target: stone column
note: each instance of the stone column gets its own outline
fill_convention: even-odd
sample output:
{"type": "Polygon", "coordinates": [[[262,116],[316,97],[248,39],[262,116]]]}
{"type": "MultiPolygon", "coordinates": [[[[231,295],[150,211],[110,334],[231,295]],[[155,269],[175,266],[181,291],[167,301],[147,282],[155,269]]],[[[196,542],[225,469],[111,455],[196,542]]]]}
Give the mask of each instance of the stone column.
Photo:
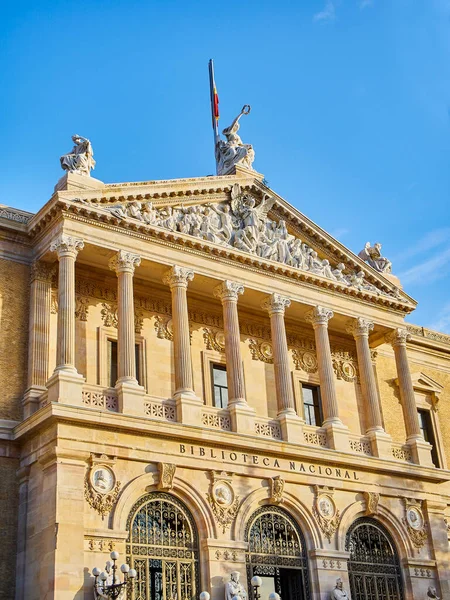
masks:
{"type": "Polygon", "coordinates": [[[177,403],[177,417],[180,422],[198,425],[201,423],[201,401],[196,396],[193,389],[193,381],[188,308],[187,301],[187,290],[188,282],[193,280],[195,274],[191,269],[175,265],[164,274],[163,282],[170,286],[172,297],[172,318],[174,353],[175,385],[174,397],[177,403]]]}
{"type": "Polygon", "coordinates": [[[41,262],[34,262],[31,268],[30,287],[29,345],[27,387],[23,400],[24,418],[30,416],[39,406],[39,398],[46,390],[45,385],[49,376],[49,344],[51,297],[51,281],[55,270],[54,266],[41,262]]]}
{"type": "Polygon", "coordinates": [[[118,401],[119,411],[130,414],[144,414],[143,396],[145,391],[138,383],[136,378],[135,339],[134,299],[133,290],[133,278],[135,267],[139,266],[141,261],[140,256],[120,249],[117,254],[109,260],[109,268],[117,273],[118,281],[117,305],[118,309],[118,379],[116,383],[116,388],[118,392],[118,401]]]}
{"type": "Polygon", "coordinates": [[[292,379],[289,360],[289,355],[286,335],[284,318],[285,310],[291,303],[289,299],[277,293],[273,293],[262,301],[262,308],[268,311],[270,317],[271,329],[271,337],[273,349],[273,355],[278,411],[278,418],[282,427],[283,440],[303,442],[303,429],[302,431],[303,420],[296,415],[292,379]]]}
{"type": "Polygon", "coordinates": [[[56,367],[54,373],[47,383],[48,393],[48,398],[50,402],[62,401],[73,404],[81,404],[81,395],[84,378],[78,374],[75,365],[75,263],[78,252],[84,248],[84,242],[80,239],[62,233],[50,247],[50,252],[56,252],[59,260],[58,303],[57,336],[56,367]]]}
{"type": "Polygon", "coordinates": [[[244,432],[254,431],[255,423],[255,411],[248,406],[245,397],[243,364],[241,352],[239,322],[237,307],[238,296],[245,290],[242,284],[226,280],[214,289],[214,295],[221,300],[223,308],[224,330],[228,393],[228,407],[231,417],[233,430],[244,432]]]}
{"type": "Polygon", "coordinates": [[[384,430],[382,422],[381,410],[369,343],[369,334],[373,329],[374,323],[361,317],[359,317],[348,323],[347,332],[353,335],[356,343],[356,347],[362,396],[364,405],[366,408],[367,426],[366,435],[371,440],[372,451],[374,456],[391,457],[391,439],[384,430]]]}
{"type": "Polygon", "coordinates": [[[397,328],[385,337],[386,342],[391,344],[394,351],[398,380],[399,389],[406,431],[407,438],[406,442],[410,447],[413,458],[415,463],[425,466],[433,466],[431,455],[431,445],[424,440],[420,430],[415,395],[407,355],[406,344],[411,337],[407,330],[402,328],[397,328]]]}
{"type": "Polygon", "coordinates": [[[316,306],[305,316],[305,320],[311,323],[314,329],[320,385],[320,389],[324,419],[323,427],[327,432],[327,439],[329,447],[339,450],[345,451],[349,451],[348,428],[344,426],[339,416],[338,405],[331,351],[328,333],[328,321],[334,316],[331,310],[320,306],[316,306]]]}

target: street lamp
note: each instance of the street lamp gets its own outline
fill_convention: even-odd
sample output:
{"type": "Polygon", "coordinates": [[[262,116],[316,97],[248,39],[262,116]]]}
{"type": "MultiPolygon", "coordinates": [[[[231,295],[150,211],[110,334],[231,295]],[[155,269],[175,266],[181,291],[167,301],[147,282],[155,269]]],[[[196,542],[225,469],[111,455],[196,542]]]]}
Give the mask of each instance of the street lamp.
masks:
{"type": "Polygon", "coordinates": [[[117,600],[124,598],[125,593],[128,583],[132,584],[137,574],[135,570],[130,568],[128,564],[122,564],[120,570],[123,575],[123,581],[120,580],[120,576],[116,574],[118,567],[116,563],[119,557],[119,552],[113,551],[110,555],[112,562],[107,560],[105,571],[101,572],[97,567],[92,570],[94,577],[94,596],[96,599],[117,600]]]}
{"type": "Polygon", "coordinates": [[[253,592],[254,600],[259,600],[261,596],[258,591],[259,589],[262,585],[262,579],[258,576],[253,576],[251,580],[251,584],[253,588],[253,592]]]}

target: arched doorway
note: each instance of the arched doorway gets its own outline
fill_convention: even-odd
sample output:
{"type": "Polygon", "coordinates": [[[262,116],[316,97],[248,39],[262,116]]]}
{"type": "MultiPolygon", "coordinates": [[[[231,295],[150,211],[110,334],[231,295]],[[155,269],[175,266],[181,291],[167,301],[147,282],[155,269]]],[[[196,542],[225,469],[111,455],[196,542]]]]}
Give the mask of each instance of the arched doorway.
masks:
{"type": "Polygon", "coordinates": [[[128,598],[135,600],[196,600],[199,592],[199,558],[197,530],[191,514],[184,504],[170,494],[154,492],[146,495],[139,499],[131,509],[127,524],[129,535],[126,546],[127,554],[127,562],[138,572],[133,596],[129,589],[128,598]]]}
{"type": "Polygon", "coordinates": [[[352,600],[403,600],[403,588],[401,572],[398,556],[393,540],[385,528],[376,520],[368,518],[360,518],[353,523],[346,536],[346,550],[350,552],[348,567],[352,600]]]}
{"type": "Polygon", "coordinates": [[[284,510],[278,507],[266,506],[257,510],[251,517],[246,527],[245,538],[249,545],[247,555],[247,565],[248,587],[251,595],[250,579],[256,574],[263,579],[263,585],[260,591],[262,600],[266,600],[271,592],[275,591],[280,595],[282,600],[310,600],[308,565],[306,547],[303,534],[294,519],[284,510]]]}

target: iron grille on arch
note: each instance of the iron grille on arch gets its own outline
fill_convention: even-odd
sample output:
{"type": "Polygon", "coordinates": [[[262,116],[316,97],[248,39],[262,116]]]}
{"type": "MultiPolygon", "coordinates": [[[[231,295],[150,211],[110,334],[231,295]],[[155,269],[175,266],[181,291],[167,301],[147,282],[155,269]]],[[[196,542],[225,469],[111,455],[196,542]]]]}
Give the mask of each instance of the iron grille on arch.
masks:
{"type": "Polygon", "coordinates": [[[248,521],[245,532],[245,540],[249,544],[246,558],[247,566],[248,588],[251,594],[250,580],[255,574],[263,578],[264,598],[272,591],[276,591],[281,596],[282,600],[310,600],[310,591],[307,552],[303,533],[294,518],[286,511],[280,507],[264,506],[254,512],[248,521]],[[268,586],[273,586],[273,590],[269,590],[268,586]]]}
{"type": "Polygon", "coordinates": [[[128,598],[135,600],[196,600],[199,592],[199,549],[197,528],[190,512],[181,501],[167,493],[153,492],[141,497],[131,509],[127,522],[127,530],[129,534],[126,545],[127,561],[138,573],[133,593],[128,589],[128,598]]]}
{"type": "Polygon", "coordinates": [[[350,528],[346,536],[346,550],[350,552],[348,568],[352,600],[403,600],[403,582],[398,554],[391,536],[384,526],[374,519],[362,517],[356,520],[350,528]]]}

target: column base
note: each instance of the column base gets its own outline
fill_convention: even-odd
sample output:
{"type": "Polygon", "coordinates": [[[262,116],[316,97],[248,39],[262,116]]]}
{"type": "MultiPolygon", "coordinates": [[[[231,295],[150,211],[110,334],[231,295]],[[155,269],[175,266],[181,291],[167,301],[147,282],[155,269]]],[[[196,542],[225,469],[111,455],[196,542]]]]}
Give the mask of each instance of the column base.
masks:
{"type": "Polygon", "coordinates": [[[366,436],[369,440],[371,444],[372,455],[375,457],[386,458],[392,459],[392,437],[383,430],[372,430],[374,431],[367,432],[366,436]]]}
{"type": "Polygon", "coordinates": [[[294,413],[288,413],[280,413],[277,418],[280,424],[282,436],[283,441],[299,443],[304,443],[304,439],[303,430],[304,421],[300,417],[294,413]]]}
{"type": "Polygon", "coordinates": [[[23,418],[26,419],[39,409],[39,405],[41,397],[48,389],[44,386],[40,386],[34,385],[27,389],[22,400],[23,414],[23,418]]]}
{"type": "Polygon", "coordinates": [[[245,403],[235,403],[228,406],[228,410],[230,414],[231,422],[231,430],[234,432],[244,433],[254,435],[255,433],[255,421],[256,411],[245,403]]]}
{"type": "Polygon", "coordinates": [[[117,383],[115,387],[118,395],[118,412],[125,414],[143,416],[144,414],[144,404],[145,388],[131,381],[123,381],[117,383]]]}
{"type": "Polygon", "coordinates": [[[82,387],[85,382],[85,378],[74,369],[73,371],[67,371],[62,369],[54,372],[46,384],[48,392],[48,402],[58,402],[76,405],[82,405],[82,387]]]}
{"type": "Polygon", "coordinates": [[[202,412],[203,404],[201,400],[192,393],[183,393],[179,392],[174,395],[174,399],[176,400],[176,405],[177,421],[180,423],[190,425],[201,426],[202,420],[202,412]]]}
{"type": "Polygon", "coordinates": [[[406,444],[410,449],[413,461],[416,464],[427,467],[434,467],[432,460],[431,453],[432,446],[422,438],[415,438],[411,439],[407,439],[406,444]]]}
{"type": "Polygon", "coordinates": [[[349,452],[350,451],[349,438],[349,429],[342,422],[338,420],[339,421],[324,423],[322,427],[326,432],[328,448],[338,450],[338,451],[349,452]]]}

